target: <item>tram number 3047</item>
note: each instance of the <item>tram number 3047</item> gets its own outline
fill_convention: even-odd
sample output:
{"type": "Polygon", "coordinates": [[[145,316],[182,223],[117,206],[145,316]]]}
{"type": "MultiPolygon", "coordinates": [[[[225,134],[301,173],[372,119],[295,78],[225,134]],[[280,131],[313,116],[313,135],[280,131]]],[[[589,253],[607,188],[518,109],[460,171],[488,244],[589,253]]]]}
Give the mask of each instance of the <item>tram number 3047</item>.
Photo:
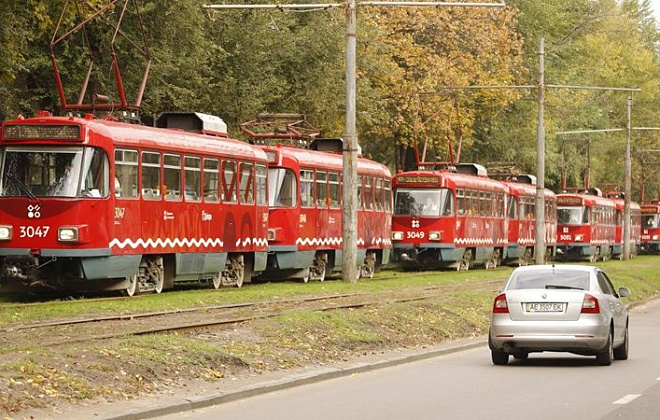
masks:
{"type": "Polygon", "coordinates": [[[22,238],[35,238],[33,237],[45,238],[50,230],[50,226],[20,226],[19,231],[19,237],[22,238]]]}

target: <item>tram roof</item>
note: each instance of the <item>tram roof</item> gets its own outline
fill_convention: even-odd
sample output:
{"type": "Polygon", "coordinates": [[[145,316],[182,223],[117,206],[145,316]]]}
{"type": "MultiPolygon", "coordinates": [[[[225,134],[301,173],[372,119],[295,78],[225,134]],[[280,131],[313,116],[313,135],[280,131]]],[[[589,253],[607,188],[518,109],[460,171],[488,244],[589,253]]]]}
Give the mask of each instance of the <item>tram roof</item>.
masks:
{"type": "Polygon", "coordinates": [[[498,191],[507,192],[507,187],[500,181],[487,177],[441,170],[439,171],[412,171],[397,173],[394,179],[394,184],[410,186],[415,185],[421,187],[441,187],[464,188],[486,188],[498,191]]]}
{"type": "MultiPolygon", "coordinates": [[[[82,126],[83,137],[81,143],[89,145],[103,142],[103,136],[116,146],[145,148],[202,154],[207,153],[213,153],[231,156],[239,158],[257,158],[265,161],[265,153],[259,148],[239,140],[184,131],[177,129],[159,128],[104,119],[90,118],[47,116],[49,117],[38,117],[12,121],[8,124],[45,125],[72,124],[82,126]]],[[[30,139],[16,144],[34,144],[40,140],[30,139]]],[[[53,144],[52,140],[43,140],[53,144]]]]}
{"type": "MultiPolygon", "coordinates": [[[[264,146],[264,150],[273,150],[277,152],[284,158],[294,159],[300,167],[322,168],[341,171],[343,167],[343,158],[341,154],[330,152],[313,150],[284,146],[264,146]]],[[[391,174],[387,166],[363,157],[358,157],[358,169],[381,174],[389,177],[391,174]]]]}

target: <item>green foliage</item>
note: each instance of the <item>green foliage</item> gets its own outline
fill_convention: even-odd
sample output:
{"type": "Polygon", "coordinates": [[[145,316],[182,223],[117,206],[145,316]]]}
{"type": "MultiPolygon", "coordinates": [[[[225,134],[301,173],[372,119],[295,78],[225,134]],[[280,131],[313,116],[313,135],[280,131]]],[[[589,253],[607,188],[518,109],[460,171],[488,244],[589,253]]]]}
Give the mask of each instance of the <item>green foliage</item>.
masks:
{"type": "MultiPolygon", "coordinates": [[[[634,95],[633,126],[658,126],[656,109],[660,108],[660,34],[648,0],[573,0],[510,0],[505,9],[360,7],[358,21],[358,133],[364,154],[394,167],[402,162],[396,147],[426,146],[426,159],[448,159],[450,146],[461,160],[483,163],[514,161],[521,171],[535,173],[537,117],[536,89],[442,90],[444,86],[537,85],[539,39],[545,38],[545,79],[548,84],[635,87],[643,89],[634,95]]],[[[139,5],[152,64],[142,106],[144,115],[155,116],[164,111],[199,111],[219,115],[227,121],[233,136],[240,136],[238,125],[263,112],[301,112],[327,136],[343,135],[345,94],[344,81],[345,26],[343,12],[338,9],[302,13],[262,11],[205,11],[198,0],[142,0],[139,5]]],[[[60,105],[48,51],[64,2],[59,0],[7,0],[0,9],[0,118],[6,119],[44,109],[56,111],[60,105]]],[[[583,145],[587,139],[559,138],[553,134],[560,130],[623,128],[626,122],[626,93],[549,88],[546,97],[546,184],[557,189],[563,171],[571,184],[580,183],[587,164],[583,145]]],[[[115,44],[130,102],[134,100],[144,69],[145,59],[126,39],[125,34],[142,46],[139,22],[131,1],[115,44]]],[[[592,183],[622,183],[623,134],[591,135],[590,166],[592,183]]],[[[93,75],[88,94],[103,93],[118,101],[108,45],[114,31],[106,22],[89,28],[88,34],[98,72],[93,75]]],[[[69,102],[76,98],[90,58],[80,32],[56,47],[55,51],[69,102]]],[[[659,176],[640,170],[641,163],[651,158],[636,154],[633,186],[655,190],[659,176]]],[[[660,132],[634,133],[635,149],[657,148],[660,132]]],[[[80,16],[70,4],[59,33],[93,13],[83,7],[80,16]]],[[[97,8],[107,2],[96,0],[89,3],[97,8]]],[[[105,14],[117,17],[117,6],[105,14]]]]}

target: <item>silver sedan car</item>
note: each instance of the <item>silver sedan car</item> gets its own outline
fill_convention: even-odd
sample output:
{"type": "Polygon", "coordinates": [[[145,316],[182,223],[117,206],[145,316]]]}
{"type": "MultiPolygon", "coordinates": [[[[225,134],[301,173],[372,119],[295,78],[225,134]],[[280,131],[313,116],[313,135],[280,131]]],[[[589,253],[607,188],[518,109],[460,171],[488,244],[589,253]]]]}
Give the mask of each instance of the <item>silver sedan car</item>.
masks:
{"type": "Polygon", "coordinates": [[[520,267],[514,270],[506,285],[494,300],[489,338],[492,362],[497,365],[506,365],[511,354],[517,359],[526,359],[531,352],[553,351],[558,352],[569,352],[581,355],[595,355],[599,365],[610,365],[613,359],[624,360],[628,358],[629,339],[628,328],[628,313],[620,298],[630,296],[630,291],[624,287],[616,291],[606,273],[597,267],[582,265],[540,265],[520,267]]]}

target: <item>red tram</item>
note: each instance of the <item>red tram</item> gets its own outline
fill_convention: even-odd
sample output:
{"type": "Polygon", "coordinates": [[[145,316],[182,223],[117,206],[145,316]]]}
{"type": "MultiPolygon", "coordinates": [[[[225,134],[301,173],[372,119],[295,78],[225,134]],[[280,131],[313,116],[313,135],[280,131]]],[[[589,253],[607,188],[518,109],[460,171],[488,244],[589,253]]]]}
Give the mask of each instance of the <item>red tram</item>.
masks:
{"type": "MultiPolygon", "coordinates": [[[[269,160],[269,175],[268,264],[262,276],[268,277],[313,279],[323,281],[328,273],[341,270],[342,260],[342,156],[328,148],[328,144],[340,145],[340,139],[315,139],[308,150],[280,145],[263,147],[269,160]],[[323,151],[316,150],[319,144],[324,144],[323,151]]],[[[388,263],[390,256],[391,214],[391,173],[384,165],[359,157],[358,162],[358,194],[357,259],[360,263],[358,275],[370,277],[383,265],[388,263]]]]}
{"type": "Polygon", "coordinates": [[[483,264],[488,268],[495,268],[500,262],[508,242],[505,212],[506,185],[487,177],[486,169],[479,165],[458,165],[456,169],[416,171],[399,173],[393,178],[394,202],[394,212],[392,228],[393,259],[407,266],[422,267],[454,267],[458,270],[468,270],[473,263],[483,264]]]}
{"type": "Polygon", "coordinates": [[[646,254],[660,254],[660,201],[654,200],[649,202],[645,202],[640,206],[641,219],[640,251],[646,254]]]}
{"type": "MultiPolygon", "coordinates": [[[[508,188],[507,216],[508,220],[508,243],[504,262],[511,264],[526,265],[534,262],[534,256],[536,240],[536,177],[529,175],[517,175],[514,180],[502,181],[508,188]]],[[[557,240],[557,212],[556,208],[557,202],[556,195],[549,189],[544,189],[545,240],[546,252],[545,259],[549,260],[554,256],[557,240]]]]}
{"type": "Polygon", "coordinates": [[[603,197],[598,189],[588,189],[589,193],[581,194],[557,194],[557,256],[563,260],[588,260],[593,263],[600,258],[606,260],[612,257],[615,240],[616,218],[616,207],[614,201],[603,197]]]}
{"type": "Polygon", "coordinates": [[[264,150],[227,137],[225,124],[219,118],[197,114],[165,115],[158,120],[158,129],[87,116],[83,118],[55,117],[42,111],[38,117],[4,122],[0,139],[1,166],[0,179],[0,255],[2,291],[21,290],[34,286],[71,290],[124,290],[129,295],[148,290],[159,292],[179,281],[208,281],[215,287],[225,284],[241,285],[250,281],[252,273],[264,270],[267,259],[267,159],[264,150]]]}
{"type": "MultiPolygon", "coordinates": [[[[634,257],[637,253],[640,244],[641,228],[641,209],[638,203],[631,201],[630,204],[630,223],[629,246],[630,253],[629,257],[634,257]]],[[[616,218],[615,241],[612,253],[613,257],[621,258],[623,254],[623,238],[624,212],[625,200],[619,196],[611,199],[614,201],[616,208],[616,218]]]]}

